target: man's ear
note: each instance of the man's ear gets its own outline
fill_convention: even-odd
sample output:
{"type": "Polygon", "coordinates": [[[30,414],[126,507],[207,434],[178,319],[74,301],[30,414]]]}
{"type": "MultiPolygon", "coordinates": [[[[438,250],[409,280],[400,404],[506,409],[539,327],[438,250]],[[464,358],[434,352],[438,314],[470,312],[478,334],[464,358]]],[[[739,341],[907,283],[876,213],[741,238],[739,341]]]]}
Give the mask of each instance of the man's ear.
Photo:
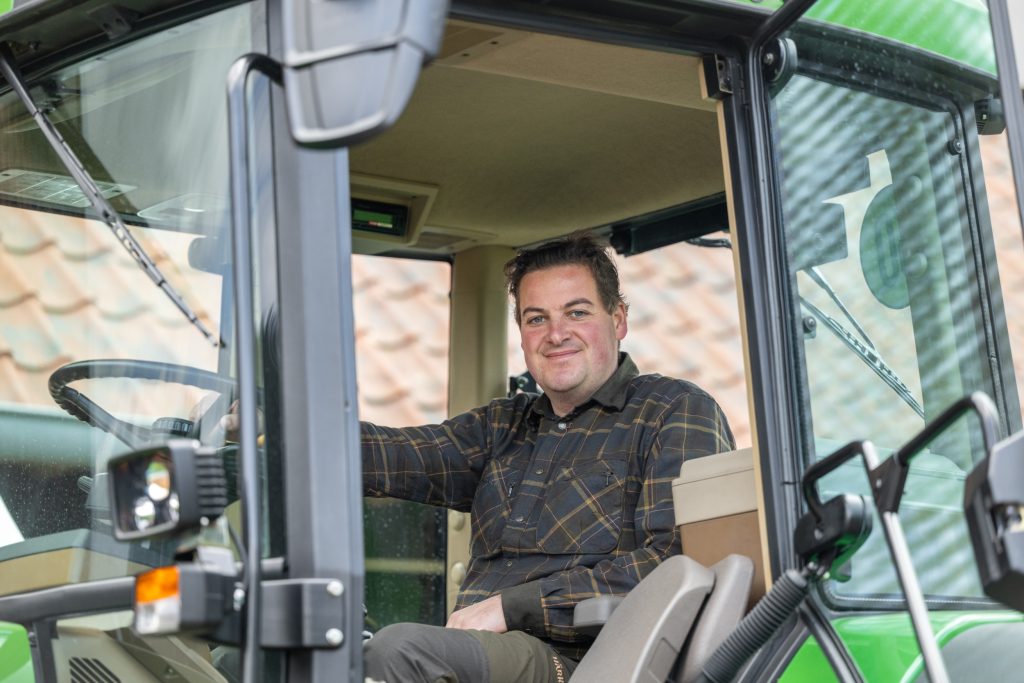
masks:
{"type": "Polygon", "coordinates": [[[628,330],[627,315],[627,307],[622,303],[618,303],[612,313],[613,320],[616,332],[617,339],[621,341],[625,337],[628,330]]]}

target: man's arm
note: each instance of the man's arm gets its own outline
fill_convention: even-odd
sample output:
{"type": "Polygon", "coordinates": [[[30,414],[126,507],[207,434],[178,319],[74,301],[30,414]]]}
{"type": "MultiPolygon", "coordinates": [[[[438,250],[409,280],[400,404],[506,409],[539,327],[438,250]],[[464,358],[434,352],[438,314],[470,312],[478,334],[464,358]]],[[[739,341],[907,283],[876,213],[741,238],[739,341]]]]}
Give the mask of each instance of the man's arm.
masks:
{"type": "Polygon", "coordinates": [[[395,428],[378,426],[367,422],[361,422],[361,444],[364,494],[372,496],[398,498],[465,511],[470,509],[479,478],[490,452],[491,429],[489,408],[483,406],[435,425],[395,428]]]}
{"type": "Polygon", "coordinates": [[[572,627],[573,610],[578,602],[601,595],[624,595],[667,557],[680,552],[680,538],[675,523],[671,484],[678,476],[683,458],[709,455],[734,449],[734,441],[725,417],[716,402],[705,394],[689,394],[682,397],[665,416],[646,458],[643,486],[635,512],[636,549],[624,555],[600,561],[592,567],[579,566],[502,591],[501,598],[504,619],[508,628],[554,639],[571,641],[578,639],[572,627]]]}

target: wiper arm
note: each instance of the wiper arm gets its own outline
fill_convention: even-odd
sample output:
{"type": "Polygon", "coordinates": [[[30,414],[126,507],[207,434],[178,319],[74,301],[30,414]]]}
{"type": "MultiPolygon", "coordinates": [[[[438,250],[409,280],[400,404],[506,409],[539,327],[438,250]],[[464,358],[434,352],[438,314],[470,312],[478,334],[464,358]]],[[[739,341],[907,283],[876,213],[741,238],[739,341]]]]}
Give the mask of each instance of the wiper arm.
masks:
{"type": "Polygon", "coordinates": [[[102,194],[94,180],[46,115],[33,101],[7,44],[0,44],[0,71],[21,100],[55,152],[88,199],[102,221],[107,225],[124,248],[147,275],[202,334],[215,346],[221,346],[221,341],[202,322],[184,299],[162,273],[151,258],[128,230],[122,219],[102,194]]]}
{"type": "Polygon", "coordinates": [[[805,307],[863,361],[921,417],[925,417],[923,408],[909,388],[892,368],[884,360],[875,348],[870,347],[847,330],[837,321],[801,296],[799,301],[805,307]]]}
{"type": "Polygon", "coordinates": [[[861,336],[868,347],[873,350],[876,348],[874,344],[867,333],[843,303],[836,292],[828,283],[817,267],[813,266],[804,270],[819,287],[825,291],[840,310],[861,336]]]}

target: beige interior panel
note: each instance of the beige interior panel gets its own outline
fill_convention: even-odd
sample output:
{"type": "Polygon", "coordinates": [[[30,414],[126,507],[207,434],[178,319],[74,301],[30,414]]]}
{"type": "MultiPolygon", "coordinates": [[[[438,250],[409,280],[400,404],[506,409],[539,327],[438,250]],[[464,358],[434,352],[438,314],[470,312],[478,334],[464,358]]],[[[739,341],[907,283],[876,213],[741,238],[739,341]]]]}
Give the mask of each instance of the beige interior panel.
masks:
{"type": "Polygon", "coordinates": [[[424,233],[432,242],[422,248],[455,251],[479,244],[521,245],[533,243],[578,229],[603,226],[723,191],[722,163],[714,104],[701,99],[698,58],[451,21],[441,58],[423,72],[409,106],[392,130],[351,151],[350,163],[353,173],[436,187],[437,197],[427,216],[424,233]],[[436,239],[446,231],[474,237],[446,244],[436,239]]]}
{"type": "Polygon", "coordinates": [[[494,243],[527,243],[575,229],[598,226],[719,192],[722,188],[720,155],[713,113],[543,83],[443,67],[427,68],[421,79],[422,96],[415,96],[394,130],[351,152],[352,171],[437,186],[438,193],[426,226],[486,230],[495,234],[494,243]]]}
{"type": "MultiPolygon", "coordinates": [[[[734,241],[733,256],[735,278],[743,354],[743,363],[748,403],[748,413],[752,429],[752,463],[756,501],[757,526],[759,537],[759,545],[762,550],[761,558],[753,558],[755,562],[756,578],[763,577],[764,590],[770,590],[772,583],[770,559],[765,551],[768,547],[767,521],[765,517],[764,484],[761,468],[760,450],[758,441],[759,427],[756,423],[755,401],[753,393],[754,382],[751,372],[751,356],[745,311],[743,280],[743,266],[740,254],[743,250],[742,241],[748,232],[738,223],[733,188],[731,182],[732,175],[729,159],[729,151],[725,142],[727,138],[724,106],[722,102],[716,102],[716,113],[719,138],[722,142],[721,151],[724,185],[730,232],[734,241]]],[[[710,91],[702,69],[700,73],[701,90],[705,95],[710,91]]]]}
{"type": "Polygon", "coordinates": [[[698,58],[677,53],[653,51],[544,34],[479,26],[467,22],[453,21],[448,25],[442,50],[438,64],[587,90],[715,112],[715,104],[701,98],[698,80],[698,58]]]}
{"type": "Polygon", "coordinates": [[[674,480],[672,487],[676,518],[681,533],[683,552],[705,566],[711,566],[730,554],[736,553],[752,558],[755,572],[749,608],[765,593],[765,564],[757,504],[758,500],[754,471],[753,449],[746,448],[685,461],[681,468],[680,477],[674,480]]]}
{"type": "Polygon", "coordinates": [[[684,554],[709,567],[731,554],[740,554],[751,558],[754,564],[754,574],[750,596],[747,607],[748,611],[765,594],[765,578],[764,565],[760,560],[763,554],[756,511],[753,511],[730,516],[705,520],[682,525],[680,529],[684,554]]]}
{"type": "Polygon", "coordinates": [[[107,631],[98,626],[86,627],[81,619],[74,624],[64,621],[58,623],[58,637],[52,641],[58,683],[80,683],[84,681],[119,681],[135,683],[166,681],[179,681],[185,683],[222,683],[226,680],[214,667],[210,661],[210,646],[197,638],[185,635],[142,638],[126,627],[107,631]]]}
{"type": "MultiPolygon", "coordinates": [[[[458,253],[453,268],[449,363],[449,415],[455,415],[483,404],[505,394],[508,373],[505,346],[509,316],[508,302],[504,287],[503,265],[514,254],[512,249],[501,247],[479,247],[458,253]]],[[[446,589],[448,613],[454,608],[455,598],[468,566],[471,534],[468,514],[451,510],[448,514],[447,575],[446,589]]]]}
{"type": "Polygon", "coordinates": [[[673,481],[673,496],[677,525],[757,510],[757,502],[753,472],[752,449],[745,448],[729,452],[685,461],[681,469],[680,478],[673,481]]]}
{"type": "Polygon", "coordinates": [[[0,564],[0,595],[20,593],[73,583],[134,575],[148,567],[105,554],[81,548],[66,548],[7,560],[0,564]]]}

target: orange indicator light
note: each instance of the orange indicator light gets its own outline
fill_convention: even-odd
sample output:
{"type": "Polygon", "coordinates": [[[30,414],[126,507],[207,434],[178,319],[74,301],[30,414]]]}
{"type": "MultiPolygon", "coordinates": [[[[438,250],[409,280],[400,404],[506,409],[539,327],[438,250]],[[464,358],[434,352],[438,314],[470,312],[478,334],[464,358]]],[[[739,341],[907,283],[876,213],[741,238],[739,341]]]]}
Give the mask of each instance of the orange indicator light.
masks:
{"type": "Polygon", "coordinates": [[[135,584],[135,604],[152,602],[167,598],[177,597],[179,593],[179,569],[175,566],[156,568],[137,576],[135,584]]]}

